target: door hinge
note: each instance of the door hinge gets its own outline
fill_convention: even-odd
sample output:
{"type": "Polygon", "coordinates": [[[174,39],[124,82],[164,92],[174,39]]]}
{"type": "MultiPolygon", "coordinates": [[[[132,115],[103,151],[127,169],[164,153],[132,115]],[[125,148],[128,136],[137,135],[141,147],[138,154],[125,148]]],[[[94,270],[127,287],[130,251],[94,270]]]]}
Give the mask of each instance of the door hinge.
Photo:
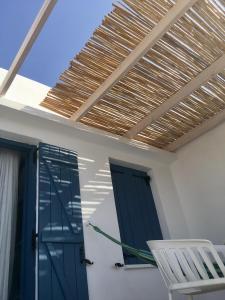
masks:
{"type": "Polygon", "coordinates": [[[145,179],[147,185],[149,185],[150,184],[151,178],[150,176],[146,176],[145,179]]]}
{"type": "Polygon", "coordinates": [[[32,244],[32,250],[35,251],[36,249],[36,245],[38,237],[38,232],[37,234],[35,230],[32,230],[32,242],[31,240],[32,244]]]}

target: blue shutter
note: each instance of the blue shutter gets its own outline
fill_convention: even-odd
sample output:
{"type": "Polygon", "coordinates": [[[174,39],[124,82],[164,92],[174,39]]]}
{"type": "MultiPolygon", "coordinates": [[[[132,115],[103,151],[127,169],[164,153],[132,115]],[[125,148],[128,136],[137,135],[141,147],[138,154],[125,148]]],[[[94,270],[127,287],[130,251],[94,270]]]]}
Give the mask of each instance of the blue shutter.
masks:
{"type": "Polygon", "coordinates": [[[39,167],[39,249],[38,276],[39,280],[38,285],[38,300],[88,300],[88,296],[86,268],[82,261],[84,257],[84,245],[80,199],[79,180],[77,157],[75,153],[64,149],[49,145],[44,144],[40,144],[39,158],[40,162],[39,167]]]}
{"type": "MultiPolygon", "coordinates": [[[[111,170],[114,194],[120,231],[121,238],[122,242],[139,249],[149,250],[146,243],[147,240],[162,239],[162,234],[152,193],[147,173],[129,168],[111,164],[111,170]]],[[[124,250],[124,256],[125,264],[140,264],[144,262],[128,254],[124,250]]]]}

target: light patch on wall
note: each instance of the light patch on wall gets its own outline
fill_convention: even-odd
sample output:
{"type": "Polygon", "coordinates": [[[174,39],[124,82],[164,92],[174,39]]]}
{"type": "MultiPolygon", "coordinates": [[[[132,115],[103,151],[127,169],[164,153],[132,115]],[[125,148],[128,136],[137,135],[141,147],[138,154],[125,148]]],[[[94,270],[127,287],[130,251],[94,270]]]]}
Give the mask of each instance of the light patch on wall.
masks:
{"type": "Polygon", "coordinates": [[[111,184],[111,182],[109,181],[98,181],[90,180],[87,182],[91,183],[104,184],[111,184]]]}
{"type": "Polygon", "coordinates": [[[107,177],[111,177],[111,175],[105,174],[96,173],[96,176],[107,177]]]}
{"type": "Polygon", "coordinates": [[[95,192],[96,190],[97,189],[85,188],[84,188],[79,189],[83,192],[95,192]]]}
{"type": "Polygon", "coordinates": [[[78,159],[81,160],[88,162],[95,162],[95,160],[89,158],[81,157],[79,155],[78,159]]]}
{"type": "Polygon", "coordinates": [[[101,195],[108,195],[110,193],[108,192],[94,192],[94,194],[101,195]]]}
{"type": "Polygon", "coordinates": [[[107,189],[112,190],[112,186],[98,185],[84,185],[84,188],[90,188],[103,189],[107,189]]]}
{"type": "Polygon", "coordinates": [[[98,205],[102,203],[99,201],[82,201],[81,204],[84,205],[98,205]]]}
{"type": "Polygon", "coordinates": [[[110,173],[110,171],[105,169],[99,169],[99,172],[108,173],[110,173]]]}

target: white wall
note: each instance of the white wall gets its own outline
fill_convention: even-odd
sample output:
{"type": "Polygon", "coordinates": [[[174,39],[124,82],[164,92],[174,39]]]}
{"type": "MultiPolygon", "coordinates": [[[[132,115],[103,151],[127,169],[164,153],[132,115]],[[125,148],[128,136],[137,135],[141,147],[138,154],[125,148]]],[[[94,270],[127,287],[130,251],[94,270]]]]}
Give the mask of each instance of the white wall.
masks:
{"type": "Polygon", "coordinates": [[[225,241],[225,122],[219,126],[194,141],[181,149],[177,153],[177,160],[172,163],[172,171],[181,203],[185,214],[187,223],[191,236],[197,238],[207,238],[211,240],[215,243],[223,244],[225,241]]]}
{"type": "MultiPolygon", "coordinates": [[[[177,152],[177,160],[172,163],[171,168],[175,184],[186,220],[187,225],[190,233],[190,237],[195,238],[206,238],[217,244],[225,244],[225,122],[219,126],[200,137],[184,147],[177,152]]],[[[225,297],[225,292],[220,292],[204,298],[205,299],[221,299],[225,297]]]]}
{"type": "MultiPolygon", "coordinates": [[[[135,147],[121,143],[116,140],[100,136],[63,125],[2,106],[0,110],[0,136],[32,143],[40,141],[64,147],[78,152],[80,173],[80,179],[82,206],[84,220],[90,219],[95,224],[99,226],[112,235],[119,239],[119,231],[113,194],[111,178],[109,171],[109,159],[117,160],[149,170],[152,176],[152,187],[164,237],[181,238],[188,237],[187,227],[170,170],[170,163],[175,159],[174,155],[167,154],[161,151],[139,149],[135,147]]],[[[85,226],[84,229],[86,256],[95,262],[93,266],[87,267],[90,300],[150,300],[162,300],[167,299],[166,290],[157,269],[153,268],[121,270],[117,270],[113,267],[116,262],[123,262],[122,252],[120,248],[85,226]]]]}
{"type": "MultiPolygon", "coordinates": [[[[32,107],[40,109],[44,111],[50,111],[39,105],[41,101],[45,98],[47,94],[50,89],[50,87],[25,77],[17,74],[10,87],[7,93],[7,99],[10,100],[15,101],[23,106],[32,106],[32,107]]],[[[0,68],[0,86],[3,81],[8,71],[2,68],[0,68]]]]}

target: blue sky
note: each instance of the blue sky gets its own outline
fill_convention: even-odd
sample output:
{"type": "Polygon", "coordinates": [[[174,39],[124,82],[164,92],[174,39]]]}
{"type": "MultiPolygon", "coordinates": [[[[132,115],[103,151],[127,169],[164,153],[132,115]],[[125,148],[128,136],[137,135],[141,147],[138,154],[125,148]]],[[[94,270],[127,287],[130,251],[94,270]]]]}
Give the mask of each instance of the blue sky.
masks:
{"type": "MultiPolygon", "coordinates": [[[[75,54],[79,52],[94,30],[101,22],[103,18],[112,8],[113,0],[58,0],[54,9],[19,72],[19,74],[52,87],[55,84],[61,72],[68,67],[70,61],[75,54]]],[[[34,19],[44,1],[45,0],[0,0],[0,67],[8,69],[22,42],[34,19]]]]}

